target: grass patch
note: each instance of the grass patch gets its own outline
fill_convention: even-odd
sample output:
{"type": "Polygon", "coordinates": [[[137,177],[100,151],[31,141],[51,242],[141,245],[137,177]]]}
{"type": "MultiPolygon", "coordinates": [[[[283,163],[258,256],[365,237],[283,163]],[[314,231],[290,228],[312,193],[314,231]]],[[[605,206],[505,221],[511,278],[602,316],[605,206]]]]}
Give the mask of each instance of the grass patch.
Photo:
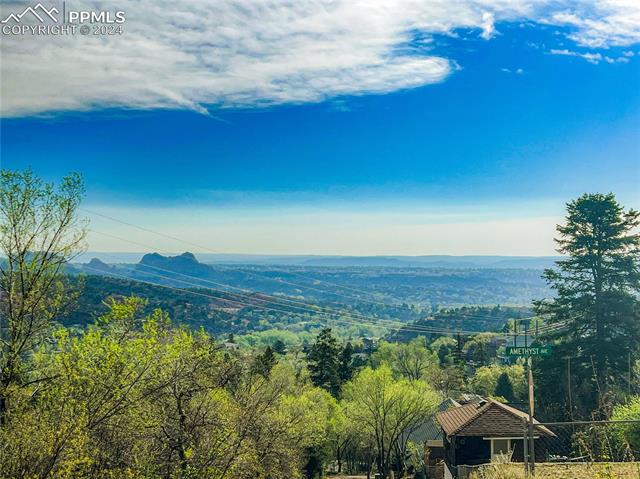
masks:
{"type": "MultiPolygon", "coordinates": [[[[535,479],[640,479],[640,462],[632,462],[630,463],[590,463],[536,464],[535,473],[535,479]]],[[[525,479],[524,464],[488,464],[477,469],[470,474],[469,479],[525,479]]]]}

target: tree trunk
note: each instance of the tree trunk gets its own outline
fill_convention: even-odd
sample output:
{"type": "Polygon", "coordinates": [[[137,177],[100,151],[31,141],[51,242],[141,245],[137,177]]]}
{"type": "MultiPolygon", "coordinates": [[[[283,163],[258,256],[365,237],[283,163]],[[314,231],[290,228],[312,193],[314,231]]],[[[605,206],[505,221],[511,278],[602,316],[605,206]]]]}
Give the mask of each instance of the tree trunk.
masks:
{"type": "Polygon", "coordinates": [[[7,400],[6,396],[4,393],[0,393],[0,426],[4,425],[6,424],[6,420],[7,400]]]}

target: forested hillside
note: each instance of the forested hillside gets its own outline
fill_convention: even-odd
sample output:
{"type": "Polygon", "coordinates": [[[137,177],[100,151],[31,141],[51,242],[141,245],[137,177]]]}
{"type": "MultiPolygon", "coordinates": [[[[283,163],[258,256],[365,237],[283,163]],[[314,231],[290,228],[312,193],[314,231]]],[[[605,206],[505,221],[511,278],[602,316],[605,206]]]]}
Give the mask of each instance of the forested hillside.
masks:
{"type": "Polygon", "coordinates": [[[425,331],[441,329],[460,329],[470,331],[501,331],[508,320],[532,315],[528,307],[483,306],[442,309],[437,311],[401,304],[348,301],[320,301],[255,293],[241,295],[232,292],[202,288],[181,289],[147,282],[95,275],[72,278],[81,291],[76,304],[61,320],[64,325],[85,327],[109,310],[105,300],[135,296],[146,298],[145,312],[149,313],[158,308],[166,311],[175,323],[187,325],[195,329],[202,328],[215,336],[248,335],[251,341],[260,343],[279,338],[295,344],[309,339],[325,326],[330,325],[340,337],[394,337],[398,340],[408,341],[417,335],[414,326],[425,326],[425,331]],[[413,331],[401,330],[403,324],[409,325],[413,331]]]}

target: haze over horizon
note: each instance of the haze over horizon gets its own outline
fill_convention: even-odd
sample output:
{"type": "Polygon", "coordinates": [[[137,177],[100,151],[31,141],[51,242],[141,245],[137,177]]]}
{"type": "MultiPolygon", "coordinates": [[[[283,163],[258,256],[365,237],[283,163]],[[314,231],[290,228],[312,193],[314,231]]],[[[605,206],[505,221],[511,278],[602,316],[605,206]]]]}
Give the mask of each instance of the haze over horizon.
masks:
{"type": "Polygon", "coordinates": [[[498,255],[416,255],[412,256],[404,255],[334,255],[290,254],[273,255],[265,254],[223,253],[214,253],[183,251],[172,252],[168,251],[160,253],[156,251],[125,251],[113,252],[89,250],[72,259],[72,263],[85,263],[95,259],[111,264],[124,263],[137,263],[146,255],[160,255],[166,257],[174,257],[186,255],[193,255],[198,262],[211,263],[278,264],[282,259],[288,264],[309,264],[314,265],[314,261],[321,262],[327,260],[345,260],[346,264],[351,260],[361,260],[394,259],[410,261],[417,260],[429,265],[431,262],[462,263],[492,264],[501,261],[518,261],[543,260],[552,261],[562,256],[520,256],[498,255]]]}

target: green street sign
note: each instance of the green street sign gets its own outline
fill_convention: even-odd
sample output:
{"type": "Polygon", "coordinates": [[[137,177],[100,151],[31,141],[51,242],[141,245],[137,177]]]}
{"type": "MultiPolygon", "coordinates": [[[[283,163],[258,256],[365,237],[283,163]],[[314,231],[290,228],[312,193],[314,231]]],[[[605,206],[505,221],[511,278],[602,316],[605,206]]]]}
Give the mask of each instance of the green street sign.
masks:
{"type": "Polygon", "coordinates": [[[543,356],[550,356],[552,352],[550,346],[537,346],[535,347],[507,347],[506,352],[508,356],[522,357],[543,356]]]}

